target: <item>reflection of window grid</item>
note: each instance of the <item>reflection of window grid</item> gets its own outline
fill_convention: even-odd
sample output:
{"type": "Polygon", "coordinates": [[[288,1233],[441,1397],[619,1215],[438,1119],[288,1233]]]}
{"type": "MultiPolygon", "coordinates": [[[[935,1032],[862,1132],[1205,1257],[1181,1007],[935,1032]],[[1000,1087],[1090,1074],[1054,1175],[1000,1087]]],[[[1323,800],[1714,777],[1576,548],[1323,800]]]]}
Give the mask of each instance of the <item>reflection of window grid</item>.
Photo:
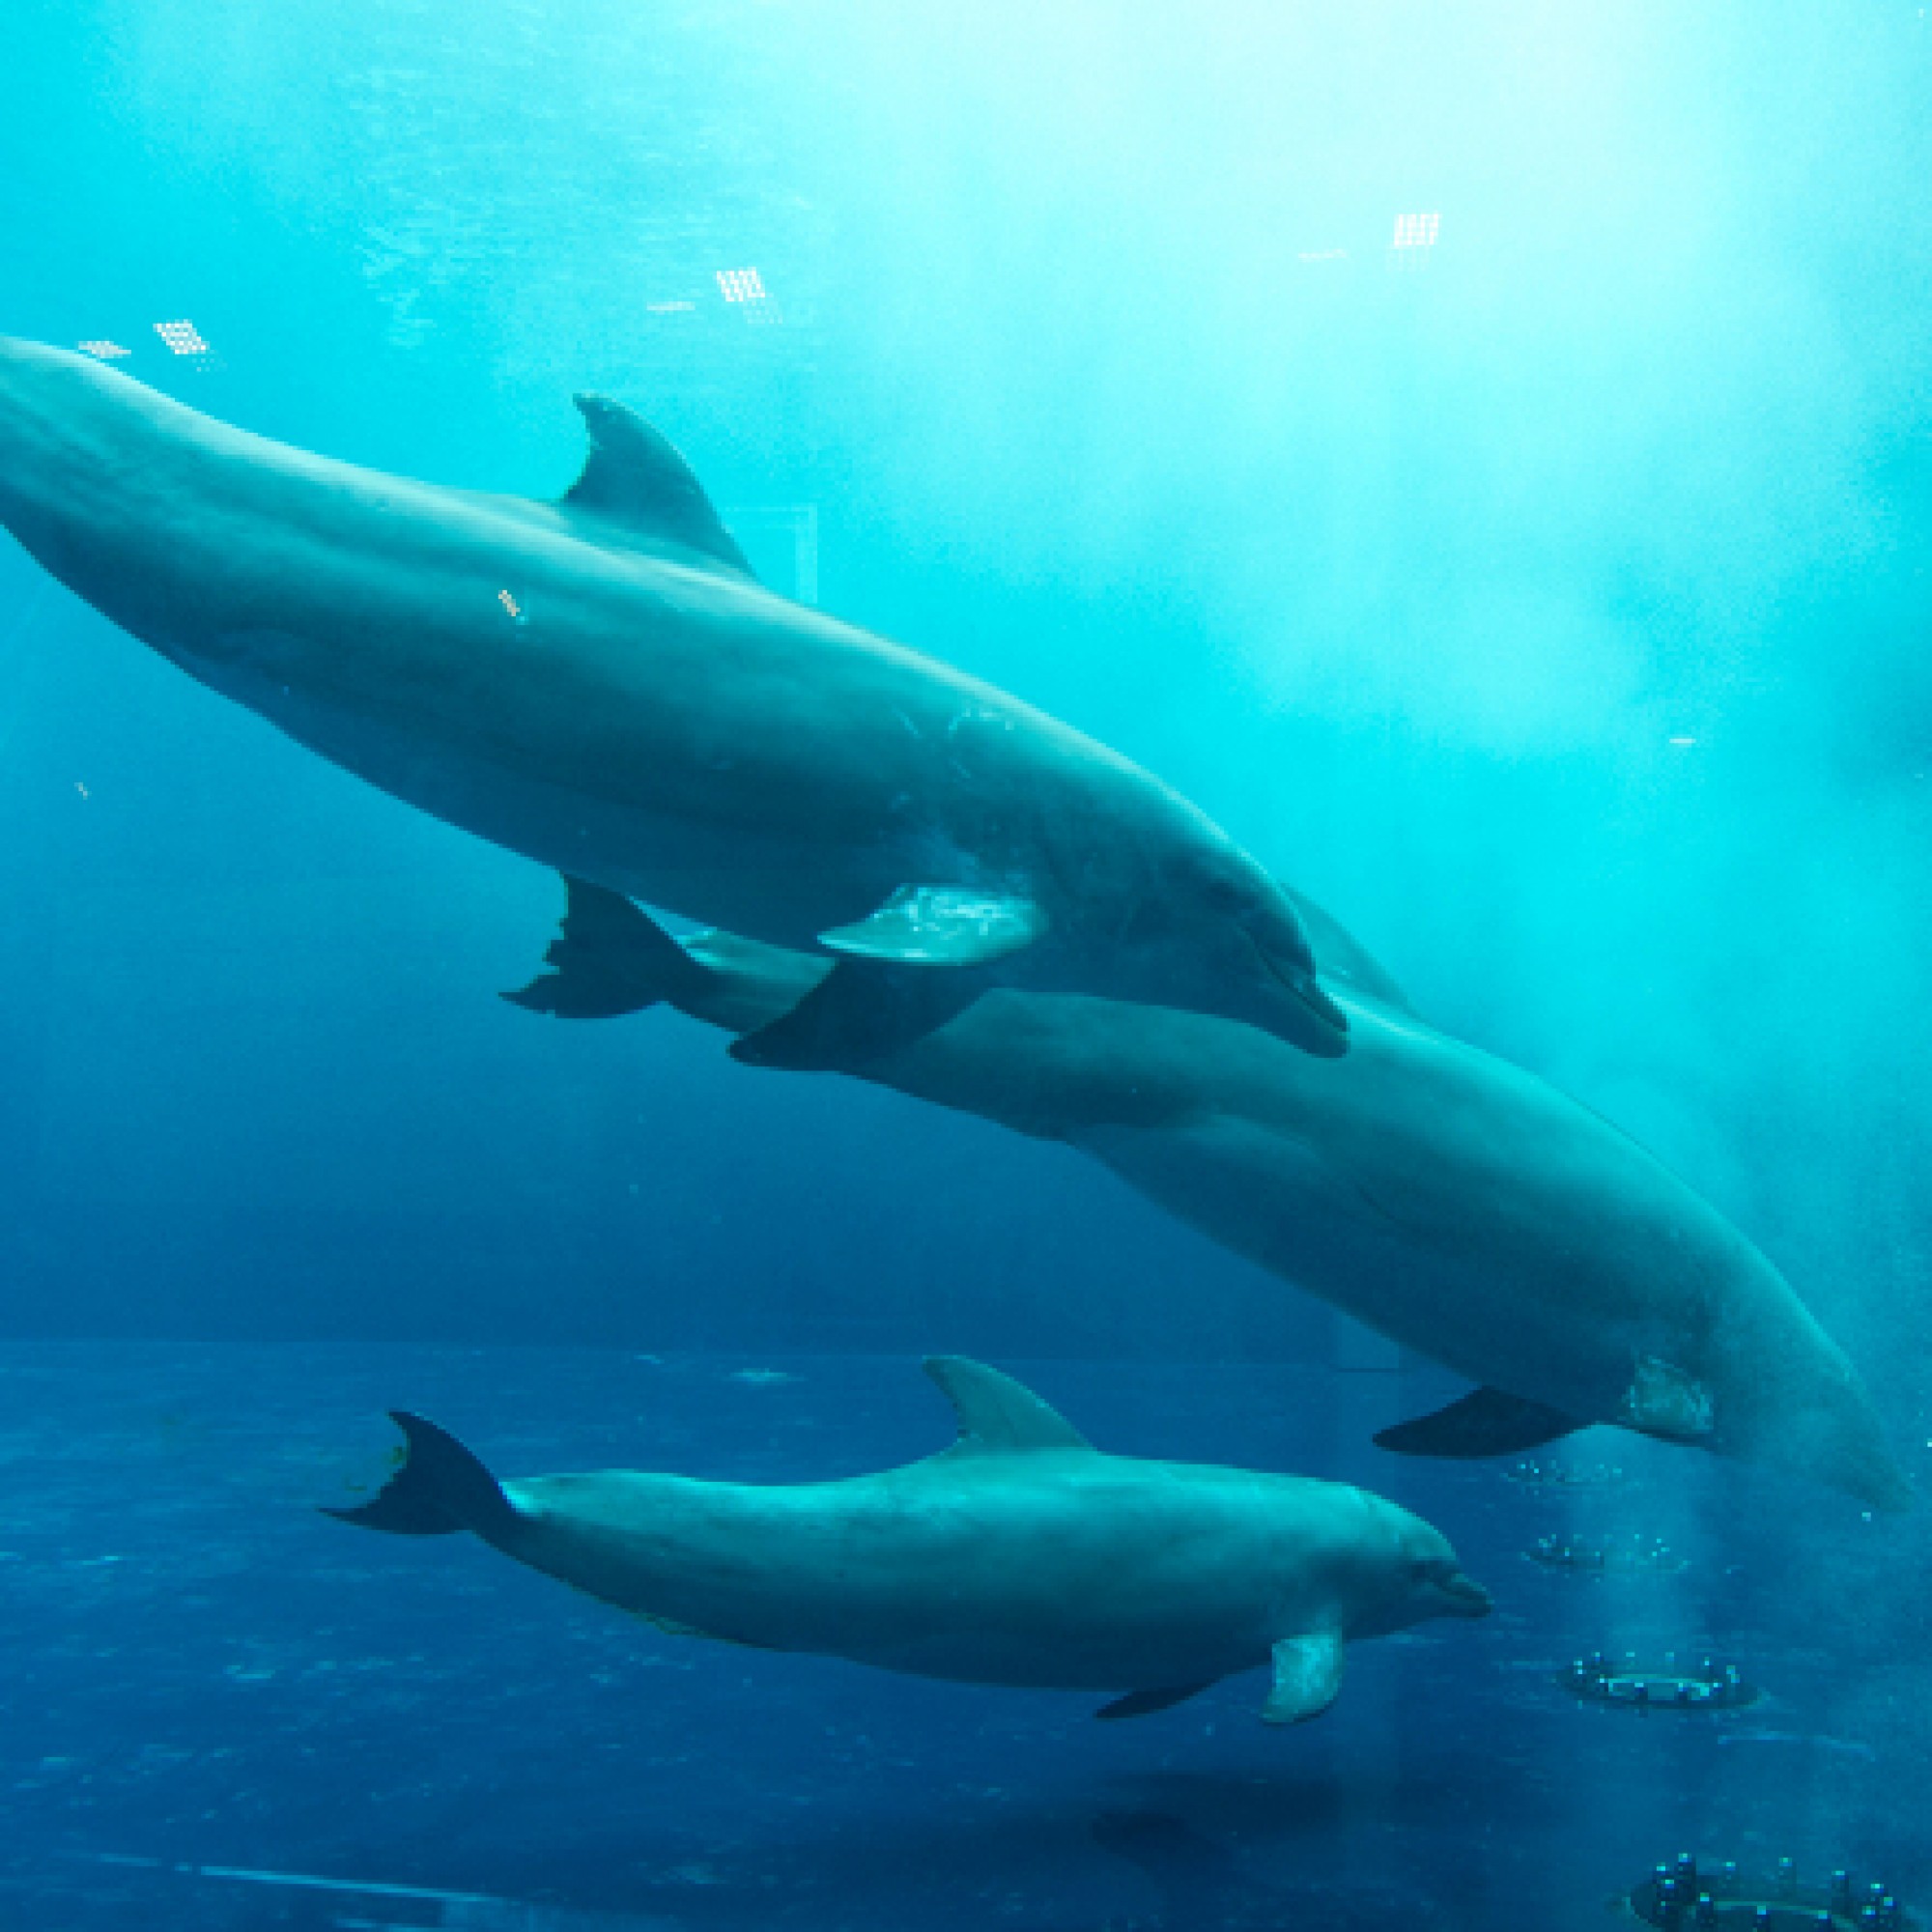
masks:
{"type": "Polygon", "coordinates": [[[1398,214],[1395,219],[1392,246],[1397,249],[1433,247],[1437,240],[1440,220],[1439,212],[1398,214]]]}
{"type": "Polygon", "coordinates": [[[769,297],[756,269],[717,270],[717,279],[725,302],[739,305],[746,323],[753,325],[774,327],[782,320],[778,306],[769,297]]]}
{"type": "Polygon", "coordinates": [[[178,355],[206,355],[209,352],[209,345],[190,322],[183,321],[171,323],[157,323],[153,327],[172,353],[178,355]]]}
{"type": "Polygon", "coordinates": [[[80,351],[102,360],[111,360],[128,356],[132,352],[110,340],[99,339],[81,342],[77,346],[80,351]]]}

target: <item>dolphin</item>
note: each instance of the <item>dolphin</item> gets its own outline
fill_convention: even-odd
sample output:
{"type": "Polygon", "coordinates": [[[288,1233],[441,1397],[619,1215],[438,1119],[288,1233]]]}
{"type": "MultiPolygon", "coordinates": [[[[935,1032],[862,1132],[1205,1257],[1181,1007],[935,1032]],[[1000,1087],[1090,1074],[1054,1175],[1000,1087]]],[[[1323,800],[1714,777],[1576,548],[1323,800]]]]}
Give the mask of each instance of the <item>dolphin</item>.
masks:
{"type": "Polygon", "coordinates": [[[499,1484],[467,1448],[429,1421],[397,1411],[408,1445],[404,1464],[370,1504],[325,1513],[371,1529],[416,1535],[470,1531],[502,1553],[670,1632],[773,1650],[827,1655],[903,1673],[988,1685],[1122,1692],[1096,1715],[1114,1719],[1159,1711],[1247,1669],[1272,1666],[1263,1719],[1291,1724],[1321,1715],[1339,1693],[1348,1639],[1394,1633],[1434,1617],[1487,1615],[1492,1598],[1463,1572],[1449,1544],[1433,1526],[1385,1499],[1335,1482],[1104,1455],[1031,1391],[997,1371],[958,1356],[936,1356],[923,1365],[954,1408],[959,1435],[946,1452],[877,1475],[793,1486],[753,1486],[627,1471],[545,1476],[499,1484]]]}
{"type": "MultiPolygon", "coordinates": [[[[1882,1510],[1905,1509],[1912,1497],[1857,1372],[1772,1263],[1719,1212],[1627,1133],[1535,1076],[1425,1023],[1384,968],[1320,906],[1294,895],[1324,975],[1350,1020],[1348,1058],[1320,1062],[1211,1017],[1068,996],[999,991],[918,1042],[863,1070],[873,1082],[1080,1150],[1209,1237],[1478,1385],[1442,1412],[1387,1430],[1377,1440],[1394,1451],[1457,1458],[1519,1453],[1598,1422],[1815,1477],[1882,1510]]],[[[664,1002],[735,1033],[797,1003],[824,963],[713,931],[673,940],[631,903],[568,881],[567,912],[546,974],[509,999],[568,1017],[606,1016],[664,1002]]]]}
{"type": "Polygon", "coordinates": [[[782,1066],[845,1066],[907,1042],[994,984],[1018,984],[1208,1009],[1330,1057],[1346,1052],[1346,1021],[1319,984],[1310,947],[1290,901],[1260,866],[1191,804],[1141,768],[988,684],[763,589],[686,464],[653,429],[611,400],[578,396],[591,445],[582,476],[557,503],[438,487],[335,462],[220,424],[86,356],[0,337],[0,522],[61,582],[191,675],[376,786],[502,846],[678,914],[839,960],[804,1004],[734,1048],[743,1059],[782,1066]]]}

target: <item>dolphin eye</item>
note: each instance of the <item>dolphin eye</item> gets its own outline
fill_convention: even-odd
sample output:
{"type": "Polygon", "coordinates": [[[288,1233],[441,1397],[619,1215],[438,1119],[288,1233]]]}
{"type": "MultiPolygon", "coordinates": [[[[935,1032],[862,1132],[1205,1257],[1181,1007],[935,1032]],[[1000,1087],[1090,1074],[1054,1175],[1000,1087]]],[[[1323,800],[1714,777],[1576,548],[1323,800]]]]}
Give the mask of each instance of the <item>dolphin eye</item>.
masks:
{"type": "Polygon", "coordinates": [[[1226,879],[1215,878],[1208,881],[1204,891],[1204,897],[1209,908],[1215,911],[1230,913],[1239,910],[1245,902],[1246,895],[1237,884],[1226,879]]]}

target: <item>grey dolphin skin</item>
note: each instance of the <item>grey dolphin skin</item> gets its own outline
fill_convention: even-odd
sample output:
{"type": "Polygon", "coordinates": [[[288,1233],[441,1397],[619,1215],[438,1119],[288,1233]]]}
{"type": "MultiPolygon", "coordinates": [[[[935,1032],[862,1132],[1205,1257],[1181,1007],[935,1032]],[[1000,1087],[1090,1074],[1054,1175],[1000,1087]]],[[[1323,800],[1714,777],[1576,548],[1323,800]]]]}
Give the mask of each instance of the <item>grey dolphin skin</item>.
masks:
{"type": "MultiPolygon", "coordinates": [[[[1538,1078],[1424,1024],[1388,975],[1330,916],[1298,898],[1324,974],[1350,1015],[1349,1057],[1321,1063],[1210,1018],[1086,999],[1000,992],[865,1074],[907,1094],[1078,1148],[1209,1237],[1479,1384],[1444,1412],[1384,1432],[1384,1447],[1433,1456],[1514,1453],[1598,1422],[1811,1476],[1886,1511],[1909,1507],[1912,1495],[1856,1371],[1769,1260],[1707,1202],[1626,1134],[1538,1078]]],[[[735,1033],[795,1004],[824,964],[715,932],[673,941],[632,905],[574,884],[551,974],[512,999],[540,1009],[587,1018],[665,1002],[735,1033]]]]}
{"type": "Polygon", "coordinates": [[[409,1446],[405,1464],[370,1505],[328,1514],[369,1528],[417,1535],[470,1531],[502,1553],[671,1632],[774,1650],[827,1655],[904,1673],[982,1684],[1122,1693],[1098,1715],[1122,1719],[1162,1709],[1244,1670],[1272,1666],[1263,1718],[1281,1724],[1319,1716],[1339,1693],[1347,1640],[1396,1632],[1432,1618],[1485,1616],[1491,1597],[1462,1572],[1450,1544],[1429,1524],[1386,1500],[1338,1483],[1103,1455],[1029,1390],[994,1370],[959,1357],[931,1357],[924,1367],[955,1407],[959,1437],[945,1453],[879,1474],[800,1486],[750,1486],[627,1471],[548,1476],[499,1484],[468,1450],[431,1423],[398,1412],[409,1446]]]}
{"type": "Polygon", "coordinates": [[[225,426],[81,355],[0,337],[0,524],[71,590],[198,679],[373,784],[495,842],[647,902],[771,943],[839,957],[807,1003],[734,1050],[764,1065],[847,1068],[908,1041],[998,983],[1183,1006],[1254,1025],[1319,1056],[1346,1051],[1346,1021],[1318,984],[1309,944],[1290,902],[1260,867],[1191,805],[1134,764],[981,682],[762,589],[682,459],[643,422],[606,399],[579,396],[591,450],[580,481],[555,504],[435,487],[334,462],[225,426]]]}

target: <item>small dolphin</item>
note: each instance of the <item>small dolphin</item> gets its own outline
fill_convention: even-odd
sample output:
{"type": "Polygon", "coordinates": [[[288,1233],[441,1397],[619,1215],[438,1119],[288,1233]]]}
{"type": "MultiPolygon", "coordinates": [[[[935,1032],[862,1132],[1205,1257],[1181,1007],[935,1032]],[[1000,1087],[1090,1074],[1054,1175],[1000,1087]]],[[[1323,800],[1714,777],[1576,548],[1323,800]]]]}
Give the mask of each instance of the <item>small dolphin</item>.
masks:
{"type": "MultiPolygon", "coordinates": [[[[1458,1458],[1519,1453],[1597,1422],[1809,1475],[1887,1511],[1908,1507],[1912,1495],[1856,1371],[1776,1267],[1732,1224],[1632,1138],[1545,1082],[1423,1023],[1388,974],[1329,914],[1296,895],[1323,972],[1351,1018],[1348,1059],[1321,1063],[1208,1017],[1078,998],[1001,992],[864,1073],[877,1083],[1078,1148],[1216,1241],[1480,1385],[1441,1413],[1399,1426],[1377,1439],[1395,1451],[1458,1458]]],[[[548,955],[554,970],[510,999],[575,1018],[633,1010],[660,1001],[736,1033],[796,1004],[824,964],[715,932],[673,941],[633,905],[572,884],[563,930],[548,955]]]]}
{"type": "Polygon", "coordinates": [[[1394,1633],[1434,1617],[1487,1615],[1491,1596],[1462,1572],[1450,1544],[1428,1523],[1382,1498],[1332,1482],[1103,1455],[1033,1393],[995,1370],[959,1357],[930,1357],[923,1366],[955,1408],[959,1437],[945,1453],[881,1474],[799,1486],[746,1486],[620,1470],[497,1482],[466,1447],[429,1422],[397,1412],[410,1448],[406,1464],[370,1505],[324,1513],[370,1528],[415,1535],[470,1531],[505,1554],[671,1632],[768,1649],[829,1655],[898,1672],[980,1684],[1124,1692],[1097,1714],[1115,1719],[1165,1709],[1236,1673],[1272,1664],[1264,1720],[1288,1724],[1319,1716],[1340,1691],[1346,1640],[1394,1633]]]}
{"type": "Polygon", "coordinates": [[[760,1065],[846,1067],[902,1045],[999,983],[1180,1005],[1247,1022],[1321,1056],[1346,1051],[1346,1022],[1317,982],[1310,945],[1288,899],[1252,858],[1192,806],[1142,769],[987,684],[762,589],[684,461],[651,428],[612,401],[578,396],[591,446],[581,479],[556,504],[440,488],[337,463],[222,425],[81,355],[0,338],[0,522],[69,588],[198,679],[373,784],[497,843],[684,916],[841,960],[804,1005],[733,1049],[760,1065]]]}

